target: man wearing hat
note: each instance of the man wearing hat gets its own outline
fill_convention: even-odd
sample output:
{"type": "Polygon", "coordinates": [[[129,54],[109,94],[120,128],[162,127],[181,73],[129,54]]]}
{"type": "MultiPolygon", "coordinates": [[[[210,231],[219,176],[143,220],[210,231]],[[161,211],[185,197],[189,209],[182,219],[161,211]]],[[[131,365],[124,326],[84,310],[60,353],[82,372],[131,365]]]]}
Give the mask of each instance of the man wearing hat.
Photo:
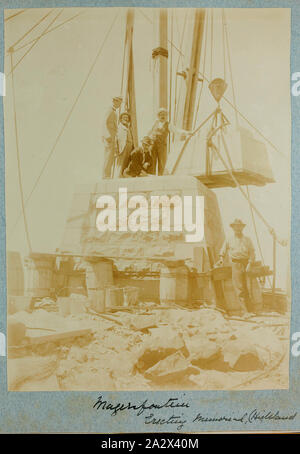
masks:
{"type": "Polygon", "coordinates": [[[250,268],[252,263],[255,261],[255,252],[253,244],[250,238],[244,235],[243,232],[245,225],[240,219],[236,219],[229,225],[233,230],[233,236],[226,241],[224,243],[219,254],[220,258],[218,265],[222,267],[224,259],[227,253],[232,266],[232,282],[237,296],[244,311],[247,312],[247,307],[248,293],[246,273],[250,268]]]}
{"type": "Polygon", "coordinates": [[[154,123],[149,133],[150,138],[153,140],[153,151],[152,149],[154,164],[155,172],[156,174],[156,164],[158,164],[158,175],[163,175],[167,159],[167,140],[170,132],[181,134],[184,138],[192,134],[192,132],[177,128],[172,123],[168,121],[168,110],[162,107],[157,111],[157,118],[154,123]]]}
{"type": "Polygon", "coordinates": [[[118,178],[122,177],[124,171],[128,165],[131,151],[132,151],[134,146],[133,143],[133,138],[130,127],[130,115],[127,111],[120,114],[117,135],[117,150],[116,163],[114,171],[114,176],[118,178]]]}
{"type": "Polygon", "coordinates": [[[122,102],[122,97],[118,96],[112,99],[112,105],[107,112],[105,116],[103,128],[103,140],[105,148],[105,152],[103,168],[103,178],[112,178],[113,174],[113,167],[117,148],[116,147],[116,138],[118,127],[118,116],[117,111],[120,107],[122,102]]]}
{"type": "Polygon", "coordinates": [[[151,151],[152,141],[150,137],[144,136],[142,140],[142,146],[136,148],[130,153],[129,162],[127,168],[123,171],[123,176],[127,177],[131,177],[146,176],[152,173],[155,173],[155,169],[153,169],[153,163],[151,151]]]}
{"type": "Polygon", "coordinates": [[[143,169],[148,173],[146,174],[155,175],[156,171],[156,169],[154,165],[153,152],[152,154],[153,140],[148,136],[144,136],[142,140],[143,160],[143,169]]]}

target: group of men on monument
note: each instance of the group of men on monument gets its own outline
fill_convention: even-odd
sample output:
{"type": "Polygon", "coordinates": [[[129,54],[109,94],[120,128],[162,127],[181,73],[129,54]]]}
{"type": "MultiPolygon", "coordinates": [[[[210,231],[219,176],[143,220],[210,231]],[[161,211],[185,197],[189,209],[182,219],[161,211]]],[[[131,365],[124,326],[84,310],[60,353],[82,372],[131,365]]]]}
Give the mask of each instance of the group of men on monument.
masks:
{"type": "Polygon", "coordinates": [[[167,141],[170,132],[178,133],[185,137],[193,133],[178,128],[168,121],[168,111],[164,108],[160,108],[157,113],[157,117],[147,136],[144,136],[141,142],[141,146],[134,147],[134,143],[130,124],[131,122],[130,114],[126,111],[118,115],[118,111],[122,103],[122,97],[117,96],[113,98],[112,105],[106,114],[104,121],[103,135],[103,139],[105,151],[104,153],[103,178],[113,178],[132,177],[152,175],[163,175],[165,168],[167,157],[167,141]]]}
{"type": "MultiPolygon", "coordinates": [[[[122,103],[122,97],[113,97],[112,105],[106,115],[104,123],[103,139],[105,147],[105,151],[103,171],[103,178],[121,178],[154,175],[163,175],[167,158],[167,140],[170,132],[178,133],[186,137],[193,133],[174,127],[168,120],[168,111],[163,108],[158,109],[157,117],[148,135],[142,138],[141,145],[135,148],[130,125],[130,115],[127,111],[117,115],[122,103]]],[[[241,307],[241,312],[248,313],[247,303],[249,299],[247,281],[247,273],[255,259],[255,252],[251,239],[243,234],[245,224],[239,219],[235,219],[230,225],[233,230],[233,236],[224,242],[219,254],[219,260],[215,266],[222,266],[227,255],[232,267],[232,281],[235,292],[241,307]]]]}

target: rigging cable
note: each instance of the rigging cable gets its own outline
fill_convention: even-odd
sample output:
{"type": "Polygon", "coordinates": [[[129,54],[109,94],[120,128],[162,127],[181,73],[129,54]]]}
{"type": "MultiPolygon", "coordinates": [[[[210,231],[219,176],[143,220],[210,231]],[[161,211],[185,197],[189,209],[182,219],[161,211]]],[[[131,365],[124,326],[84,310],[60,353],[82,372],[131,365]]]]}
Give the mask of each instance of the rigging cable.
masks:
{"type": "MultiPolygon", "coordinates": [[[[265,263],[263,254],[257,230],[256,223],[252,206],[253,205],[249,204],[250,211],[253,225],[256,239],[257,244],[262,262],[263,266],[265,266],[265,263]]],[[[246,187],[248,199],[250,200],[250,195],[248,185],[246,187]]],[[[268,275],[267,277],[266,275],[269,286],[271,287],[271,283],[268,275]]]]}
{"type": "Polygon", "coordinates": [[[187,137],[182,147],[174,165],[172,169],[171,174],[174,174],[180,161],[184,151],[190,140],[195,134],[199,132],[202,128],[215,114],[215,112],[212,112],[193,132],[187,137]]]}
{"type": "MultiPolygon", "coordinates": [[[[17,124],[16,103],[15,90],[14,75],[12,72],[12,95],[13,99],[14,121],[15,131],[16,147],[17,161],[18,173],[18,177],[19,187],[21,199],[22,211],[24,222],[26,237],[28,245],[29,251],[31,254],[32,250],[31,243],[29,233],[27,218],[25,208],[23,188],[21,170],[21,168],[19,146],[18,129],[17,124]]],[[[13,54],[11,51],[10,57],[11,69],[13,66],[13,54]]]]}
{"type": "MultiPolygon", "coordinates": [[[[153,24],[153,20],[148,17],[143,11],[141,8],[138,8],[138,10],[144,17],[149,23],[153,24]]],[[[169,39],[168,40],[168,41],[171,45],[173,47],[182,55],[183,58],[184,56],[184,55],[180,49],[169,39]]]]}
{"type": "Polygon", "coordinates": [[[44,31],[33,43],[30,47],[25,53],[18,61],[11,70],[8,75],[9,76],[16,68],[19,64],[26,56],[38,42],[45,33],[61,14],[63,11],[63,9],[58,12],[58,13],[54,18],[47,26],[44,31]]]}
{"type": "MultiPolygon", "coordinates": [[[[244,115],[241,112],[224,94],[222,98],[226,101],[227,105],[228,104],[238,113],[241,118],[247,122],[247,124],[253,128],[272,148],[275,151],[282,157],[286,159],[287,159],[287,156],[274,145],[257,127],[244,115]]],[[[209,84],[211,81],[205,74],[200,71],[199,72],[199,73],[209,84]]],[[[179,49],[173,43],[173,47],[183,56],[184,56],[183,52],[179,49]]]]}
{"type": "MultiPolygon", "coordinates": [[[[47,166],[50,159],[53,154],[60,139],[71,116],[85,87],[92,72],[102,51],[105,44],[109,36],[119,14],[118,12],[112,22],[102,42],[94,60],[85,78],[83,83],[80,88],[78,95],[76,97],[72,106],[55,141],[44,164],[25,202],[25,206],[29,201],[33,193],[39,182],[41,177],[47,166]]],[[[19,221],[21,214],[20,214],[11,230],[12,233],[16,226],[19,221]]]]}
{"type": "MultiPolygon", "coordinates": [[[[180,90],[179,95],[179,99],[177,99],[177,89],[178,85],[177,78],[177,74],[179,70],[179,65],[181,60],[183,66],[184,59],[183,61],[183,55],[179,52],[176,69],[175,89],[175,97],[174,116],[174,124],[178,123],[177,122],[178,110],[178,105],[181,94],[181,90],[180,90]]],[[[180,43],[180,48],[184,47],[183,46],[183,43],[185,32],[187,20],[187,12],[186,10],[183,28],[180,43]]],[[[183,86],[181,84],[180,88],[183,86]]]]}
{"type": "Polygon", "coordinates": [[[224,8],[223,8],[221,13],[222,15],[222,36],[223,54],[223,71],[224,75],[223,78],[226,83],[226,57],[225,40],[225,21],[224,12],[224,8]]]}
{"type": "MultiPolygon", "coordinates": [[[[275,238],[277,242],[283,246],[286,246],[287,243],[286,240],[280,240],[276,237],[274,229],[272,228],[264,217],[248,197],[247,195],[234,175],[233,172],[228,166],[226,162],[221,155],[221,154],[218,149],[214,146],[215,150],[217,153],[222,163],[226,169],[229,173],[236,186],[237,186],[242,194],[247,200],[249,204],[268,229],[270,234],[275,238]]],[[[227,157],[229,154],[228,148],[222,131],[222,130],[221,131],[221,138],[227,157]]]]}
{"type": "MultiPolygon", "coordinates": [[[[179,68],[179,64],[180,60],[182,64],[182,69],[184,65],[184,55],[180,53],[179,55],[180,59],[178,58],[177,66],[176,71],[176,83],[175,102],[175,106],[174,119],[174,123],[177,124],[178,116],[179,112],[178,107],[179,106],[182,93],[182,87],[185,82],[184,80],[182,81],[181,79],[181,83],[179,89],[179,93],[177,97],[177,75],[179,68]]],[[[185,33],[187,21],[187,16],[188,14],[186,10],[185,16],[180,45],[182,49],[185,33]]]]}
{"type": "MultiPolygon", "coordinates": [[[[273,297],[275,292],[276,272],[276,248],[277,242],[283,246],[287,246],[287,241],[278,239],[274,230],[268,223],[250,199],[250,197],[245,193],[237,179],[235,177],[232,170],[228,167],[226,161],[222,158],[221,154],[218,149],[215,145],[211,144],[211,145],[219,157],[224,166],[229,173],[236,186],[240,191],[247,201],[252,210],[256,212],[256,213],[260,218],[263,222],[269,231],[269,232],[273,238],[273,272],[272,293],[273,297]]],[[[227,158],[229,155],[229,153],[226,142],[224,138],[222,130],[221,131],[221,137],[227,158]]]]}
{"type": "Polygon", "coordinates": [[[239,122],[238,118],[237,109],[236,99],[234,86],[233,77],[233,73],[232,69],[231,58],[229,42],[228,32],[225,14],[224,8],[222,9],[223,17],[225,34],[227,51],[228,57],[229,68],[231,81],[233,98],[233,102],[235,114],[236,126],[239,127],[239,122]]]}
{"type": "Polygon", "coordinates": [[[10,45],[10,49],[14,48],[17,44],[21,41],[32,31],[43,21],[51,14],[52,10],[51,10],[47,13],[40,19],[23,35],[11,46],[10,45]]]}
{"type": "Polygon", "coordinates": [[[65,20],[59,24],[50,29],[43,33],[39,36],[20,46],[16,48],[14,48],[14,52],[16,52],[20,50],[34,42],[41,37],[43,37],[62,26],[81,15],[85,13],[85,11],[83,11],[65,20]]]}
{"type": "Polygon", "coordinates": [[[25,12],[25,10],[22,10],[9,16],[4,19],[5,22],[25,12]]]}

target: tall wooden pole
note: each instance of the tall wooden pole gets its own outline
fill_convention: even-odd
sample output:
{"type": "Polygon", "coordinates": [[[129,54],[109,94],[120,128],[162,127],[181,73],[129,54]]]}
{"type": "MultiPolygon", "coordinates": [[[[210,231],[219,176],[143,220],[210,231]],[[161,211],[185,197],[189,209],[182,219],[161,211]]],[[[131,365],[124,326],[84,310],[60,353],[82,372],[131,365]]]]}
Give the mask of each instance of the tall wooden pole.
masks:
{"type": "Polygon", "coordinates": [[[126,110],[130,113],[131,119],[131,129],[133,137],[134,146],[138,146],[138,130],[137,126],[136,103],[135,91],[134,70],[133,47],[133,38],[134,16],[134,9],[128,9],[127,13],[126,22],[125,45],[123,68],[123,72],[122,85],[121,89],[125,105],[126,110]]]}
{"type": "Polygon", "coordinates": [[[155,46],[152,51],[152,56],[154,63],[154,112],[156,113],[158,109],[162,107],[168,109],[168,15],[166,9],[160,9],[155,11],[154,30],[155,42],[155,46]]]}
{"type": "Polygon", "coordinates": [[[182,128],[188,130],[192,130],[193,124],[196,97],[198,80],[199,69],[201,52],[203,36],[204,27],[205,23],[205,9],[197,9],[195,12],[195,16],[193,32],[192,51],[191,50],[190,64],[187,76],[186,84],[186,93],[184,111],[182,128]]]}

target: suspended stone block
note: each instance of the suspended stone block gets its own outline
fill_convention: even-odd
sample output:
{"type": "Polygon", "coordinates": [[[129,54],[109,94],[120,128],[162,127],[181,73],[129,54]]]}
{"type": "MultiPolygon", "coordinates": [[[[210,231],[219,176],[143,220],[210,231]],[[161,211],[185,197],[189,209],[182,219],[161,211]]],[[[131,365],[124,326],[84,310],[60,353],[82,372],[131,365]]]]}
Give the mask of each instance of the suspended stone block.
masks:
{"type": "Polygon", "coordinates": [[[209,89],[216,102],[219,102],[223,96],[227,88],[227,84],[224,80],[220,78],[215,78],[209,85],[209,89]]]}
{"type": "MultiPolygon", "coordinates": [[[[224,133],[224,137],[228,150],[230,161],[229,161],[221,141],[219,147],[219,139],[214,136],[212,140],[215,146],[217,146],[222,159],[220,159],[217,152],[211,149],[207,152],[207,141],[208,127],[203,129],[199,134],[191,139],[188,144],[176,169],[175,175],[193,175],[203,184],[209,188],[236,187],[236,183],[232,177],[230,170],[240,185],[248,185],[263,186],[267,184],[275,182],[267,148],[264,142],[257,139],[252,132],[244,128],[235,129],[229,125],[224,133]],[[207,170],[207,159],[210,158],[210,171],[207,170]],[[225,167],[222,161],[225,161],[225,167]]],[[[171,171],[182,148],[182,143],[177,145],[168,156],[167,168],[171,171]]]]}

